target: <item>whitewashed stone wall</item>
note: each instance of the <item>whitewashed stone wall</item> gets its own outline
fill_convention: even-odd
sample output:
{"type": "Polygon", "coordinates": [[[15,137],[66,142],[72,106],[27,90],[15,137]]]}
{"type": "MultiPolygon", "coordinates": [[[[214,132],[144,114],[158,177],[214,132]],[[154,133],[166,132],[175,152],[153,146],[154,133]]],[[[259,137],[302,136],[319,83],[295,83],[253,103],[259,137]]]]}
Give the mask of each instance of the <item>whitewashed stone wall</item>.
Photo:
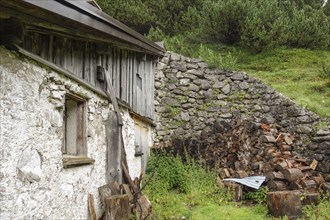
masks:
{"type": "MultiPolygon", "coordinates": [[[[106,148],[105,125],[109,111],[113,109],[112,105],[105,99],[79,85],[75,82],[55,72],[42,67],[30,60],[0,47],[0,146],[0,158],[1,162],[0,177],[0,219],[88,219],[88,193],[93,193],[95,201],[97,216],[101,215],[103,210],[97,189],[106,183],[106,148]],[[64,102],[64,95],[66,91],[88,98],[88,112],[87,135],[88,157],[95,159],[95,164],[64,169],[62,162],[63,119],[62,115],[64,102]]],[[[130,172],[132,179],[140,174],[141,162],[140,157],[134,157],[134,122],[126,109],[122,109],[124,125],[123,132],[130,172]]]]}

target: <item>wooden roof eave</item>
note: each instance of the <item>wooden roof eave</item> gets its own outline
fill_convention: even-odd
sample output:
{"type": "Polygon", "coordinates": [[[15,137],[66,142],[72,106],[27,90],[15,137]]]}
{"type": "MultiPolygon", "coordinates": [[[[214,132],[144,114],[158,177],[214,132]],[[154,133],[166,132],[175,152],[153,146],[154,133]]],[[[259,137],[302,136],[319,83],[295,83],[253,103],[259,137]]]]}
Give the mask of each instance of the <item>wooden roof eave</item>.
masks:
{"type": "Polygon", "coordinates": [[[72,30],[76,33],[78,32],[84,34],[88,37],[94,34],[102,35],[103,41],[113,41],[113,39],[118,42],[122,42],[127,44],[130,49],[130,45],[133,47],[139,47],[143,52],[159,56],[163,56],[164,52],[162,48],[126,26],[102,12],[95,9],[87,3],[83,3],[80,1],[52,0],[45,1],[25,0],[14,0],[8,1],[4,0],[0,0],[2,6],[21,11],[23,13],[28,14],[38,19],[51,23],[52,25],[61,26],[72,30]]]}

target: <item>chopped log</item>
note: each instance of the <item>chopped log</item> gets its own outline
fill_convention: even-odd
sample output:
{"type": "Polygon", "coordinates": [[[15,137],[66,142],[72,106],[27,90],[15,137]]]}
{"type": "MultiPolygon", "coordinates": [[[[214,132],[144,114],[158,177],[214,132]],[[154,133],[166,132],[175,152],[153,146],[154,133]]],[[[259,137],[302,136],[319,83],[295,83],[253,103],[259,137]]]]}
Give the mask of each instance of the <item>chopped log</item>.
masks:
{"type": "Polygon", "coordinates": [[[267,203],[268,211],[272,216],[277,217],[288,216],[290,220],[291,219],[294,219],[298,217],[302,214],[301,209],[301,199],[300,201],[301,193],[298,191],[282,191],[278,192],[268,192],[267,195],[267,203]]]}
{"type": "Polygon", "coordinates": [[[290,151],[283,151],[282,154],[285,155],[290,155],[288,156],[292,155],[290,151]]]}
{"type": "Polygon", "coordinates": [[[301,167],[296,167],[299,169],[303,172],[311,170],[311,167],[309,166],[299,166],[301,167]]]}
{"type": "Polygon", "coordinates": [[[89,193],[88,202],[89,211],[90,215],[90,219],[93,220],[97,220],[96,213],[95,209],[94,200],[93,194],[89,193]]]}
{"type": "Polygon", "coordinates": [[[292,149],[292,147],[288,145],[282,145],[281,148],[282,151],[291,151],[292,149]]]}
{"type": "Polygon", "coordinates": [[[273,153],[275,153],[277,149],[274,147],[270,147],[266,149],[265,154],[268,155],[273,155],[273,153]]]}
{"type": "Polygon", "coordinates": [[[299,184],[299,180],[295,181],[294,181],[290,183],[289,188],[289,189],[294,190],[301,190],[302,188],[303,187],[299,184]]]}
{"type": "Polygon", "coordinates": [[[304,189],[312,189],[317,187],[317,185],[315,181],[311,179],[310,180],[308,179],[304,179],[306,180],[301,180],[300,183],[304,189]]]}
{"type": "Polygon", "coordinates": [[[152,211],[152,207],[151,203],[146,195],[142,195],[138,200],[137,205],[137,210],[136,208],[137,214],[137,219],[146,219],[151,215],[152,211]]]}
{"type": "Polygon", "coordinates": [[[233,177],[236,178],[241,178],[248,177],[248,174],[244,171],[236,171],[235,173],[234,171],[233,177]]]}
{"type": "Polygon", "coordinates": [[[302,201],[302,205],[318,205],[319,203],[319,193],[308,193],[306,194],[305,194],[301,197],[303,198],[302,201]]]}
{"type": "Polygon", "coordinates": [[[284,176],[284,178],[290,182],[291,182],[304,177],[304,175],[300,169],[296,168],[292,168],[288,169],[284,169],[282,170],[281,171],[284,176]]]}
{"type": "Polygon", "coordinates": [[[308,165],[308,161],[305,159],[301,158],[298,158],[294,159],[295,161],[304,165],[308,165]]]}
{"type": "Polygon", "coordinates": [[[280,171],[288,167],[288,164],[284,161],[281,162],[276,164],[274,168],[275,171],[280,171]]]}
{"type": "Polygon", "coordinates": [[[129,199],[128,195],[115,195],[108,198],[107,197],[105,201],[106,207],[105,205],[106,213],[106,220],[119,220],[117,219],[125,220],[129,220],[130,218],[130,208],[129,199]]]}
{"type": "Polygon", "coordinates": [[[322,189],[327,192],[330,192],[330,183],[329,182],[325,182],[322,186],[322,189]]]}
{"type": "Polygon", "coordinates": [[[286,182],[280,181],[278,181],[272,180],[268,182],[267,185],[268,189],[271,191],[281,191],[288,190],[288,186],[284,183],[286,182]]]}
{"type": "Polygon", "coordinates": [[[285,142],[289,145],[292,145],[293,144],[293,140],[294,138],[290,136],[286,135],[284,137],[285,142]]]}
{"type": "Polygon", "coordinates": [[[315,170],[318,164],[318,161],[314,159],[313,159],[312,163],[310,165],[311,169],[314,170],[315,170]]]}
{"type": "Polygon", "coordinates": [[[275,136],[269,135],[262,135],[260,138],[263,143],[275,143],[276,141],[277,140],[273,137],[275,136]]]}
{"type": "Polygon", "coordinates": [[[231,176],[227,168],[219,168],[218,172],[220,177],[223,179],[226,178],[231,177],[231,176]]]}
{"type": "Polygon", "coordinates": [[[323,177],[321,175],[319,176],[315,176],[310,178],[316,182],[318,186],[322,185],[325,181],[323,177]]]}
{"type": "Polygon", "coordinates": [[[280,172],[268,172],[266,175],[266,181],[275,180],[283,180],[285,179],[282,173],[280,172]]]}

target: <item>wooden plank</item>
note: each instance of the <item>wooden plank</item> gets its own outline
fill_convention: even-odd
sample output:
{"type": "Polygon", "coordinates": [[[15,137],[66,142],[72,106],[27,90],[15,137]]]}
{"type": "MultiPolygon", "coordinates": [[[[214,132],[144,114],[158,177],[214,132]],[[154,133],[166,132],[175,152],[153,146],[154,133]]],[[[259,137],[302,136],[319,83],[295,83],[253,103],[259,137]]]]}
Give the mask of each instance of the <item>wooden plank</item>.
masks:
{"type": "Polygon", "coordinates": [[[131,107],[133,107],[133,102],[132,104],[133,96],[133,89],[132,91],[133,85],[132,86],[133,80],[133,75],[134,77],[133,68],[133,52],[129,52],[128,59],[129,59],[129,63],[128,80],[128,102],[131,107]]]}
{"type": "Polygon", "coordinates": [[[126,69],[127,61],[127,55],[126,51],[121,51],[121,85],[120,83],[121,90],[120,99],[124,100],[122,101],[127,101],[127,72],[126,74],[127,68],[126,69]]]}
{"type": "Polygon", "coordinates": [[[83,79],[87,81],[88,82],[90,82],[90,44],[89,42],[85,42],[84,47],[84,53],[83,51],[84,56],[82,57],[84,57],[83,68],[83,79]]]}
{"type": "Polygon", "coordinates": [[[63,167],[66,168],[78,166],[90,164],[94,163],[95,161],[94,159],[86,157],[87,156],[73,156],[65,155],[67,156],[63,156],[63,161],[62,159],[63,165],[63,167]]]}
{"type": "Polygon", "coordinates": [[[136,53],[134,53],[133,58],[133,64],[132,81],[132,107],[135,112],[137,112],[137,86],[136,79],[138,71],[138,65],[136,53]]]}
{"type": "Polygon", "coordinates": [[[73,59],[74,59],[74,69],[77,75],[78,76],[83,79],[84,65],[83,66],[84,60],[84,52],[83,54],[84,48],[84,43],[80,41],[75,41],[75,51],[73,59]]]}
{"type": "Polygon", "coordinates": [[[151,101],[152,99],[151,106],[152,106],[151,110],[151,114],[150,118],[153,119],[154,119],[155,109],[154,103],[155,95],[155,76],[156,64],[157,63],[153,62],[152,70],[151,75],[152,73],[151,78],[151,101]]]}
{"type": "Polygon", "coordinates": [[[121,54],[119,49],[117,49],[117,54],[116,52],[117,56],[116,58],[117,66],[116,64],[117,70],[116,69],[117,79],[116,97],[119,98],[120,98],[121,92],[121,54]]]}
{"type": "Polygon", "coordinates": [[[130,218],[130,206],[129,199],[128,195],[115,195],[105,199],[106,207],[105,206],[106,211],[106,220],[119,220],[117,219],[125,220],[129,220],[130,218]]]}
{"type": "Polygon", "coordinates": [[[53,44],[54,40],[54,36],[51,34],[50,34],[49,38],[49,42],[48,49],[49,47],[48,54],[48,61],[53,62],[54,62],[53,57],[53,51],[54,47],[53,49],[54,45],[53,44]]]}
{"type": "Polygon", "coordinates": [[[90,57],[90,73],[89,77],[90,79],[90,83],[95,86],[96,84],[96,72],[97,60],[97,56],[96,52],[95,43],[93,43],[91,44],[90,57]]]}
{"type": "Polygon", "coordinates": [[[93,194],[89,193],[88,201],[89,207],[90,219],[93,220],[97,220],[95,208],[94,202],[94,198],[93,194]]]}

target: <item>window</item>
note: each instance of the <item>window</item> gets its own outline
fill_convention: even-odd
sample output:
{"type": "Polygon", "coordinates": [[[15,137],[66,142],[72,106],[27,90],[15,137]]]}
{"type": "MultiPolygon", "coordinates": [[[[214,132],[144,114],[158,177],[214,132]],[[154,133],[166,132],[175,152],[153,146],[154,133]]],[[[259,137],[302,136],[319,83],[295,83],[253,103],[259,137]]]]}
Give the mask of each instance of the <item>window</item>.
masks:
{"type": "Polygon", "coordinates": [[[64,121],[64,136],[63,151],[63,163],[64,167],[74,166],[88,164],[89,164],[95,161],[87,157],[87,151],[86,126],[87,122],[86,113],[87,115],[86,106],[86,100],[71,94],[66,94],[65,100],[64,121]]]}
{"type": "Polygon", "coordinates": [[[66,95],[65,102],[65,111],[64,115],[65,121],[65,127],[64,154],[73,155],[86,155],[86,101],[75,96],[71,95],[66,95]]]}

